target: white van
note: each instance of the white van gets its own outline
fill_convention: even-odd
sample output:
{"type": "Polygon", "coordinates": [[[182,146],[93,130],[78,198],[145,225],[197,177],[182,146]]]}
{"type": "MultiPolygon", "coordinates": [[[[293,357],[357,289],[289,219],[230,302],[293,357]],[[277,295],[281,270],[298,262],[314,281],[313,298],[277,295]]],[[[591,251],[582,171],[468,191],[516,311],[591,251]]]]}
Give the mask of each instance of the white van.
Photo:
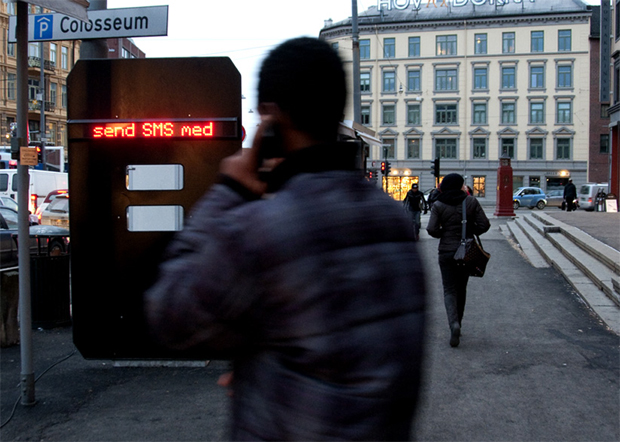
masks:
{"type": "MultiPolygon", "coordinates": [[[[59,189],[68,189],[68,173],[59,172],[45,171],[29,169],[29,183],[30,185],[28,210],[34,214],[37,208],[51,191],[59,189]]],[[[17,169],[0,169],[0,195],[10,197],[17,201],[17,193],[18,182],[17,169]]]]}
{"type": "Polygon", "coordinates": [[[595,199],[598,192],[601,187],[606,194],[608,193],[608,183],[586,183],[581,186],[578,192],[579,208],[584,210],[591,211],[595,210],[595,199]]]}

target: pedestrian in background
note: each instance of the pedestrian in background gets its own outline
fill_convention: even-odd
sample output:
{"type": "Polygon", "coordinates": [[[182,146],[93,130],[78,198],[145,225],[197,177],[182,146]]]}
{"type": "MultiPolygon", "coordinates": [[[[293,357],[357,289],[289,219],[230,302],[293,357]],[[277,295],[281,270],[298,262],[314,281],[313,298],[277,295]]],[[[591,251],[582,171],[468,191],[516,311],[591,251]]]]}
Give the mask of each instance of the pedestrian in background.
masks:
{"type": "Polygon", "coordinates": [[[413,225],[415,240],[419,240],[419,234],[421,223],[421,211],[423,210],[425,215],[428,211],[428,205],[424,197],[423,192],[419,191],[417,183],[413,183],[411,188],[407,193],[403,203],[404,209],[408,212],[411,217],[413,225]]]}
{"type": "Polygon", "coordinates": [[[427,197],[428,210],[431,210],[434,203],[437,199],[440,193],[439,187],[434,187],[429,194],[428,199],[427,197]]]}
{"type": "Polygon", "coordinates": [[[565,186],[563,196],[566,203],[566,208],[567,212],[574,211],[576,207],[575,206],[575,202],[577,195],[576,188],[571,179],[569,179],[567,185],[565,186]]]}
{"type": "Polygon", "coordinates": [[[466,200],[466,237],[471,238],[475,235],[481,235],[490,229],[490,223],[477,199],[464,191],[464,180],[461,175],[453,173],[445,176],[440,185],[441,192],[437,200],[431,209],[431,214],[427,227],[427,231],[433,238],[440,238],[438,249],[439,256],[438,260],[441,272],[444,295],[444,300],[450,331],[450,343],[451,347],[457,347],[460,342],[461,329],[466,301],[467,287],[469,275],[465,268],[457,265],[454,259],[454,255],[460,244],[462,233],[462,201],[466,200]]]}
{"type": "Polygon", "coordinates": [[[258,108],[262,119],[251,148],[225,160],[220,164],[221,180],[195,205],[183,231],[178,233],[169,248],[170,259],[160,267],[160,280],[146,294],[146,311],[154,336],[171,348],[227,351],[233,360],[232,440],[408,440],[419,389],[424,329],[425,282],[423,265],[414,242],[409,220],[395,201],[366,180],[362,171],[356,168],[356,145],[335,142],[346,98],[344,68],[336,52],[327,43],[310,37],[288,40],[270,52],[261,67],[258,90],[258,108]],[[263,165],[262,157],[281,156],[279,164],[266,176],[257,172],[263,165]]]}

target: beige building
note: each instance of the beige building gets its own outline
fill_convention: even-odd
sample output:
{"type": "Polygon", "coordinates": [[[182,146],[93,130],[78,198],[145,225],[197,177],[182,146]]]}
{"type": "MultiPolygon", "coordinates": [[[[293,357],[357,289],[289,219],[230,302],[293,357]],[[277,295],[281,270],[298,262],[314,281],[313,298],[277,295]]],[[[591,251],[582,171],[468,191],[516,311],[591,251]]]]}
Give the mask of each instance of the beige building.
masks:
{"type": "MultiPolygon", "coordinates": [[[[57,41],[53,42],[30,43],[28,50],[28,120],[31,141],[38,142],[41,137],[40,123],[42,90],[44,89],[45,131],[48,145],[67,146],[66,120],[67,116],[67,92],[66,79],[71,69],[79,57],[80,41],[57,41]],[[41,60],[43,60],[45,84],[41,85],[41,60]]],[[[2,82],[0,97],[0,135],[2,139],[0,144],[9,145],[11,129],[16,122],[17,105],[16,96],[17,85],[16,44],[8,42],[9,16],[15,15],[15,3],[2,3],[0,5],[0,24],[1,32],[0,67],[2,82]]],[[[39,6],[29,5],[31,14],[45,12],[39,6]]]]}
{"type": "MultiPolygon", "coordinates": [[[[430,166],[434,158],[440,158],[442,175],[453,172],[461,173],[483,204],[495,204],[499,157],[510,157],[514,175],[513,186],[536,186],[546,190],[564,185],[570,176],[576,182],[586,181],[588,156],[590,55],[589,40],[591,10],[579,0],[440,0],[378,0],[377,5],[359,14],[361,114],[362,123],[376,132],[384,147],[371,147],[367,167],[377,171],[382,160],[390,161],[391,173],[384,182],[393,198],[402,199],[412,183],[419,182],[423,191],[436,185],[430,166]]],[[[327,22],[320,36],[338,49],[351,75],[353,66],[351,23],[350,19],[337,23],[327,22]]],[[[352,101],[346,110],[345,119],[353,119],[352,101]]]]}

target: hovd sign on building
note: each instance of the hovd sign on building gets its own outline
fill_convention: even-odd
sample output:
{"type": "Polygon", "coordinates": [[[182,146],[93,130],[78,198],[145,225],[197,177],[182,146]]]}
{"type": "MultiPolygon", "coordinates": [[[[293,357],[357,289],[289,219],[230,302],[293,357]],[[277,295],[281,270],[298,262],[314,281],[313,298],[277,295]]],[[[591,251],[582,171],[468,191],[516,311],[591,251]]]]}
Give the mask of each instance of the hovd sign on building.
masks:
{"type": "Polygon", "coordinates": [[[478,6],[488,5],[493,6],[495,5],[502,6],[512,2],[517,4],[529,2],[534,3],[536,0],[377,0],[377,7],[379,10],[384,7],[388,10],[395,9],[403,10],[411,7],[415,10],[419,10],[423,7],[462,7],[471,4],[478,6]]]}
{"type": "MultiPolygon", "coordinates": [[[[167,35],[168,16],[168,5],[150,7],[109,9],[88,11],[89,21],[86,23],[63,14],[36,14],[31,17],[28,24],[29,42],[118,38],[127,37],[162,36],[167,35]]],[[[16,16],[10,16],[9,21],[9,42],[16,43],[16,16]]]]}

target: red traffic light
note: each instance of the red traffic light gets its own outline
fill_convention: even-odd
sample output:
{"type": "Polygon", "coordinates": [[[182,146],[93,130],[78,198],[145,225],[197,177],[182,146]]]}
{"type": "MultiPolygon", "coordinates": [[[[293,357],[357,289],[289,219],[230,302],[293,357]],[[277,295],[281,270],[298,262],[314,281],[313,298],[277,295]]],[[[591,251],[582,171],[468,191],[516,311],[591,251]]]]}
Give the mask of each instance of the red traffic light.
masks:
{"type": "Polygon", "coordinates": [[[384,161],[382,162],[381,163],[381,171],[384,172],[385,172],[386,168],[386,162],[384,161]]]}

